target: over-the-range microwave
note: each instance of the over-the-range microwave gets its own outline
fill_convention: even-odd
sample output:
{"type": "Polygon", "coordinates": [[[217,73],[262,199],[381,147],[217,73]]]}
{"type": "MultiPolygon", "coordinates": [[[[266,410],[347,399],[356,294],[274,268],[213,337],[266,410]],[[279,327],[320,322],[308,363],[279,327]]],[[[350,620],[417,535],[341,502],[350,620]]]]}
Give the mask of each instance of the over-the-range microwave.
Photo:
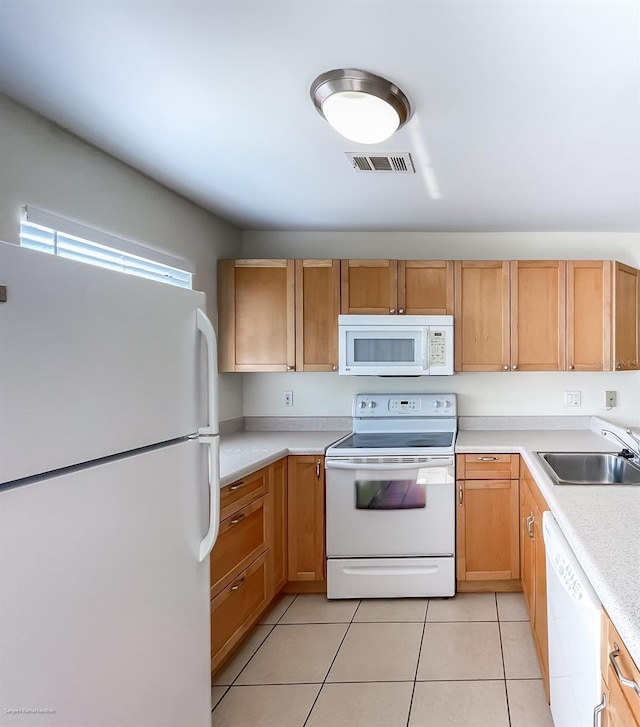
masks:
{"type": "Polygon", "coordinates": [[[345,375],[412,376],[430,375],[453,375],[453,316],[394,315],[339,315],[339,373],[345,375]]]}

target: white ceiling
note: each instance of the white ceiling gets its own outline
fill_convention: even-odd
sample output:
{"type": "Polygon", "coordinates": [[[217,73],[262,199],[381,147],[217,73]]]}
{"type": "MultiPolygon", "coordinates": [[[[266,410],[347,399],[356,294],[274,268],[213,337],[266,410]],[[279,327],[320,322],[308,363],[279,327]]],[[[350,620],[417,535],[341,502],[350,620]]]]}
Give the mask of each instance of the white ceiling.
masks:
{"type": "Polygon", "coordinates": [[[247,229],[532,230],[640,231],[640,3],[636,0],[468,0],[0,0],[0,90],[219,215],[247,229]],[[337,67],[358,68],[383,75],[400,85],[416,110],[408,124],[384,144],[368,148],[341,139],[315,111],[308,92],[316,75],[337,67]],[[344,151],[410,152],[418,169],[416,175],[368,175],[352,172],[344,151]]]}

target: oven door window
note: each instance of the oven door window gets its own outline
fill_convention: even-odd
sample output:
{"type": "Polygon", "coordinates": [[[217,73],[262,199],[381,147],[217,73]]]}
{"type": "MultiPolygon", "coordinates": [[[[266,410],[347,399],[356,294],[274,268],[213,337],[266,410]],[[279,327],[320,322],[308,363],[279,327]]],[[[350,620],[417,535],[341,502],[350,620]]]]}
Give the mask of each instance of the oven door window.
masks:
{"type": "Polygon", "coordinates": [[[426,508],[426,491],[425,484],[412,479],[355,479],[355,487],[356,509],[361,510],[401,510],[426,508]]]}

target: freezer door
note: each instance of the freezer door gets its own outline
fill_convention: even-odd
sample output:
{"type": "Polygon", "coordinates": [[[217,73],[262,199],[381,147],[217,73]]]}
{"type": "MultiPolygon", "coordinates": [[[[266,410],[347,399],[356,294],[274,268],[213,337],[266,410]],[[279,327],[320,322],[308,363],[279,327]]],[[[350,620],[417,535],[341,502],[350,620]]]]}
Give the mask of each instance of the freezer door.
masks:
{"type": "Polygon", "coordinates": [[[209,727],[211,723],[210,682],[209,561],[199,562],[198,551],[208,523],[207,448],[192,440],[119,459],[32,484],[0,490],[0,640],[0,725],[86,727],[177,727],[209,727]]]}
{"type": "Polygon", "coordinates": [[[0,304],[0,483],[185,436],[207,423],[207,398],[202,391],[204,380],[204,348],[197,327],[196,308],[204,308],[204,294],[154,282],[60,258],[0,242],[0,285],[6,285],[6,301],[0,304]]]}

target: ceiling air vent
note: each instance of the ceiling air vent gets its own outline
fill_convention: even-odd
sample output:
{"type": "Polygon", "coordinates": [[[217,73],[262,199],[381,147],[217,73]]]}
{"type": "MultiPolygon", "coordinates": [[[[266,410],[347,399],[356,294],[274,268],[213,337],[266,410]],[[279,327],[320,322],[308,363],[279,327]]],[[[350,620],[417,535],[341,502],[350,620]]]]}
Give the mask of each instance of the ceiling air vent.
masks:
{"type": "Polygon", "coordinates": [[[346,152],[346,155],[353,169],[357,172],[392,173],[397,174],[415,173],[410,153],[367,154],[346,152]]]}

